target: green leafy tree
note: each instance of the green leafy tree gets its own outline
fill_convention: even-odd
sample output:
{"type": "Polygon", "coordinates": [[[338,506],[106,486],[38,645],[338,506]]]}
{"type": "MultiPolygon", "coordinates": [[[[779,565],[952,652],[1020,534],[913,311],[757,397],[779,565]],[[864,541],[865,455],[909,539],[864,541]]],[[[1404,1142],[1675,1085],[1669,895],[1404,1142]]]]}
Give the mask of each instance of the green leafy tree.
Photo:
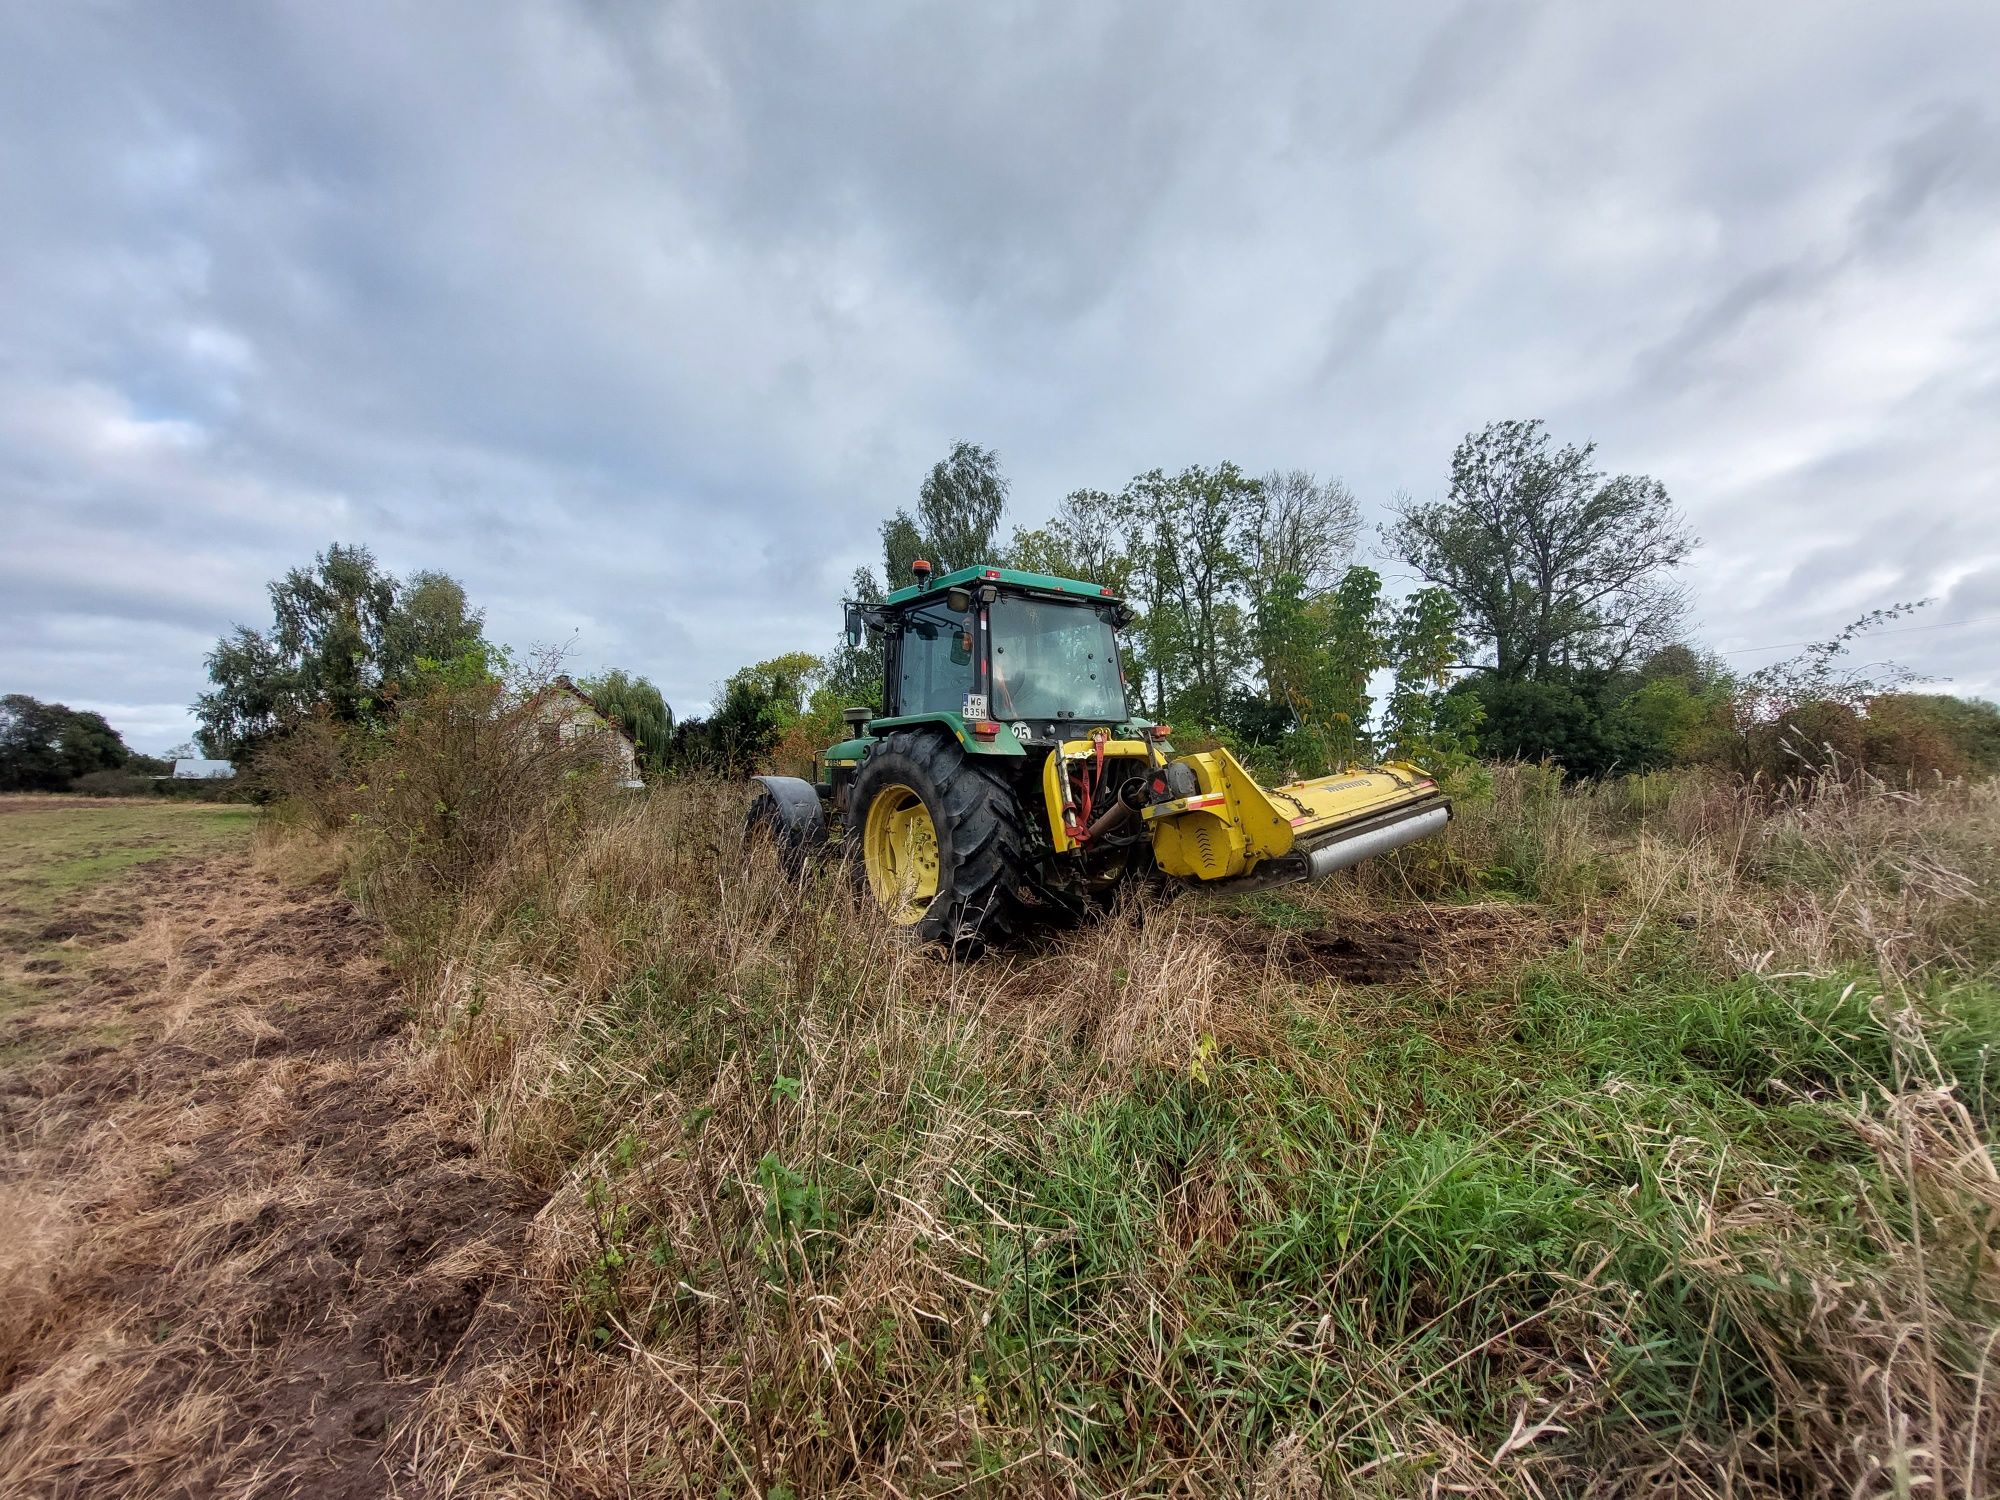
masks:
{"type": "Polygon", "coordinates": [[[360,723],[383,712],[414,679],[420,662],[448,660],[481,643],[483,617],[469,608],[462,587],[442,573],[420,572],[400,581],[382,570],[366,547],[335,544],[306,567],[294,569],[268,587],[274,620],[268,630],[236,625],[207,656],[212,688],[195,703],[203,749],[210,755],[233,759],[249,752],[274,733],[321,710],[338,723],[360,723]]]}
{"type": "Polygon", "coordinates": [[[1538,420],[1497,422],[1463,440],[1454,454],[1449,494],[1442,502],[1402,504],[1384,535],[1391,549],[1431,584],[1448,590],[1460,603],[1469,631],[1492,655],[1493,672],[1503,680],[1542,679],[1581,669],[1616,671],[1670,640],[1688,605],[1685,593],[1669,576],[1698,543],[1658,480],[1638,475],[1607,476],[1593,466],[1594,444],[1556,448],[1538,420]]]}
{"type": "Polygon", "coordinates": [[[273,645],[291,668],[298,693],[310,704],[324,704],[338,721],[356,722],[373,703],[392,629],[391,618],[396,602],[396,580],[380,570],[368,548],[335,545],[319,556],[310,568],[294,568],[270,590],[274,614],[273,645]]]}
{"type": "Polygon", "coordinates": [[[736,775],[746,773],[765,761],[785,735],[806,719],[814,692],[824,677],[825,664],[811,653],[793,652],[740,669],[723,683],[713,712],[707,718],[683,722],[674,732],[671,760],[677,767],[736,775]]]}
{"type": "Polygon", "coordinates": [[[1155,679],[1155,707],[1173,715],[1211,724],[1222,718],[1230,692],[1248,661],[1253,626],[1246,588],[1262,507],[1262,484],[1226,462],[1212,469],[1195,465],[1170,478],[1157,469],[1134,479],[1127,492],[1136,522],[1141,557],[1132,577],[1145,599],[1144,647],[1155,679]]]}
{"type": "Polygon", "coordinates": [[[1289,709],[1294,726],[1286,748],[1297,764],[1318,767],[1347,766],[1366,759],[1370,752],[1371,676],[1390,660],[1382,625],[1381,580],[1371,568],[1349,567],[1336,586],[1309,599],[1298,575],[1283,574],[1266,586],[1258,617],[1258,646],[1268,674],[1273,701],[1289,709]]]}
{"type": "Polygon", "coordinates": [[[309,711],[295,663],[288,659],[270,633],[237,624],[209,653],[205,663],[214,688],[197,699],[193,709],[200,724],[196,740],[201,754],[226,759],[243,754],[273,734],[281,724],[295,722],[309,711]]]}
{"type": "Polygon", "coordinates": [[[1604,739],[1616,754],[1619,770],[1642,771],[1703,758],[1720,723],[1719,704],[1709,701],[1683,677],[1662,676],[1647,680],[1610,702],[1604,713],[1604,739]]]}
{"type": "Polygon", "coordinates": [[[1009,489],[996,452],[965,441],[956,441],[947,457],[934,465],[921,484],[915,516],[900,509],[881,527],[887,585],[892,591],[909,583],[911,564],[920,556],[931,563],[939,574],[996,560],[998,532],[1009,489]]]}
{"type": "Polygon", "coordinates": [[[900,511],[884,521],[881,528],[886,586],[888,592],[907,586],[912,582],[912,565],[920,558],[927,558],[927,547],[914,519],[905,511],[900,511]]]}
{"type": "MultiPolygon", "coordinates": [[[[848,641],[844,632],[827,660],[822,689],[827,701],[814,711],[829,710],[831,722],[839,722],[839,708],[866,706],[879,711],[884,705],[885,647],[881,637],[865,632],[859,644],[848,641]]],[[[851,580],[851,602],[864,606],[879,604],[884,596],[881,586],[867,569],[860,569],[851,580]]]]}
{"type": "Polygon", "coordinates": [[[483,613],[471,608],[462,584],[442,572],[418,571],[393,586],[392,602],[384,623],[378,670],[382,682],[401,685],[421,663],[446,661],[482,646],[483,613]]]}
{"type": "Polygon", "coordinates": [[[641,766],[649,774],[658,775],[666,769],[674,722],[672,713],[659,689],[649,679],[614,669],[578,683],[602,715],[633,738],[641,766]]]}
{"type": "MultiPolygon", "coordinates": [[[[1263,476],[1245,581],[1253,614],[1263,611],[1266,592],[1282,578],[1296,578],[1302,599],[1314,599],[1334,586],[1351,555],[1360,527],[1358,502],[1344,484],[1335,479],[1323,479],[1303,470],[1275,471],[1263,476]]],[[[1267,685],[1271,677],[1271,662],[1261,663],[1267,685]]]]}
{"type": "Polygon", "coordinates": [[[63,770],[72,780],[94,772],[123,769],[131,758],[131,753],[120,735],[97,712],[70,710],[59,733],[58,744],[63,770]]]}
{"type": "Polygon", "coordinates": [[[937,554],[930,559],[942,573],[990,561],[995,553],[995,539],[1005,507],[1009,486],[1002,472],[997,452],[958,440],[945,460],[934,466],[920,488],[917,522],[926,543],[937,554]]]}
{"type": "MultiPolygon", "coordinates": [[[[1047,522],[1036,528],[1017,528],[1002,560],[1016,569],[1091,582],[1109,588],[1131,606],[1135,617],[1122,636],[1127,685],[1138,694],[1133,706],[1141,708],[1148,682],[1153,679],[1151,644],[1156,634],[1151,616],[1151,594],[1142,558],[1150,555],[1144,540],[1143,507],[1131,490],[1116,495],[1082,488],[1067,495],[1047,522]]],[[[1160,694],[1152,694],[1152,707],[1160,709],[1160,694]]]]}
{"type": "Polygon", "coordinates": [[[1477,747],[1475,735],[1484,712],[1476,698],[1451,693],[1453,668],[1463,659],[1465,647],[1458,604],[1446,590],[1433,587],[1417,590],[1402,601],[1389,628],[1389,653],[1395,676],[1385,707],[1382,738],[1387,753],[1437,772],[1465,763],[1477,747]]]}
{"type": "Polygon", "coordinates": [[[1136,563],[1133,541],[1135,509],[1130,497],[1082,488],[1067,495],[1047,522],[1033,529],[1017,528],[1004,557],[1007,565],[1027,571],[1097,583],[1122,596],[1131,596],[1136,563]]]}
{"type": "Polygon", "coordinates": [[[1502,760],[1555,761],[1574,775],[1587,778],[1604,774],[1615,766],[1618,754],[1606,737],[1603,709],[1573,683],[1554,680],[1519,680],[1487,674],[1460,685],[1453,691],[1477,705],[1479,745],[1485,755],[1502,760]]]}
{"type": "Polygon", "coordinates": [[[61,703],[44,703],[28,695],[10,694],[0,699],[0,790],[62,790],[83,776],[125,768],[133,756],[121,737],[97,712],[73,710],[61,703]]]}
{"type": "Polygon", "coordinates": [[[0,699],[0,790],[60,790],[67,782],[61,751],[61,731],[69,712],[65,705],[47,704],[23,694],[10,694],[0,699]]]}
{"type": "Polygon", "coordinates": [[[1738,685],[1719,658],[1699,652],[1684,643],[1673,643],[1652,654],[1633,676],[1614,678],[1609,733],[1621,747],[1625,763],[1635,769],[1649,769],[1660,765],[1714,761],[1727,757],[1731,736],[1731,704],[1738,685]]]}
{"type": "Polygon", "coordinates": [[[820,658],[808,652],[790,652],[740,669],[724,682],[724,703],[734,694],[743,701],[761,703],[771,723],[781,731],[799,720],[805,712],[812,692],[824,674],[824,664],[820,658]]]}

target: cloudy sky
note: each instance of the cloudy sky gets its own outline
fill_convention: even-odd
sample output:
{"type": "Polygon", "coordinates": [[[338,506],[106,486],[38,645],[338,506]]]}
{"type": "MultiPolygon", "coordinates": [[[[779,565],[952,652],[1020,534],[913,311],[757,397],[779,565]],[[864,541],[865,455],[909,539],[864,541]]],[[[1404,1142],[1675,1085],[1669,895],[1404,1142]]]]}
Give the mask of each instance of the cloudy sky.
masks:
{"type": "Polygon", "coordinates": [[[875,554],[875,528],[957,436],[1000,450],[1019,520],[1038,520],[1064,491],[1201,461],[1342,475],[1370,507],[1440,492],[1456,439],[1493,418],[1542,416],[1562,440],[1596,439],[1607,467],[1659,476],[1707,541],[1692,567],[1702,641],[1750,667],[1892,599],[1938,600],[1878,648],[1965,692],[2000,693],[2000,5],[1964,3],[1295,5],[843,4],[131,4],[10,0],[0,30],[0,688],[102,709],[143,749],[183,738],[205,648],[232,622],[265,620],[264,581],[334,540],[365,542],[396,571],[439,566],[463,578],[499,640],[571,643],[576,670],[613,663],[650,674],[684,712],[744,661],[832,640],[844,579],[875,554]]]}

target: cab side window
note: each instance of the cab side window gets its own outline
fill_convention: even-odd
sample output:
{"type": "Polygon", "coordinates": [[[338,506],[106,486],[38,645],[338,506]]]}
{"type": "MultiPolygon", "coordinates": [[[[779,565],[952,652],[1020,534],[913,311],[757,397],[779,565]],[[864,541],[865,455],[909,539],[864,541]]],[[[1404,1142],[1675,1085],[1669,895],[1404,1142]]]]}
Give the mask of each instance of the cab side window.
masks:
{"type": "Polygon", "coordinates": [[[916,609],[905,614],[898,652],[897,713],[905,715],[941,711],[960,712],[973,685],[972,616],[954,613],[942,601],[916,609]]]}

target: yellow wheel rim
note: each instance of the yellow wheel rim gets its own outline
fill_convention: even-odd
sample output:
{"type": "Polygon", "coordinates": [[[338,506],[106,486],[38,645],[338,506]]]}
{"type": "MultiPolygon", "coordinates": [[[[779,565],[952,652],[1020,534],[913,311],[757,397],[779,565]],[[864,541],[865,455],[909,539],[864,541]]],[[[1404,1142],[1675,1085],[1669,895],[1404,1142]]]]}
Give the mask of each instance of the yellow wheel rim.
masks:
{"type": "Polygon", "coordinates": [[[863,830],[863,858],[873,893],[895,923],[907,925],[919,922],[937,892],[939,875],[938,842],[932,818],[918,793],[905,785],[893,784],[882,787],[869,803],[863,830]]]}

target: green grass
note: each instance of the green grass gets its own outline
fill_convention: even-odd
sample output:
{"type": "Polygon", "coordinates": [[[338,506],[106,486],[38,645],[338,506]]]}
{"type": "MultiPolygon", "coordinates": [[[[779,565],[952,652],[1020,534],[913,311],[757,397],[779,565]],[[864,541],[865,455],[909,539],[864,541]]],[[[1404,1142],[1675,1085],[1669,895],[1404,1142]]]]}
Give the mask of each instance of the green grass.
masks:
{"type": "MultiPolygon", "coordinates": [[[[782,1101],[756,1109],[758,1168],[731,1178],[728,1245],[759,1266],[758,1319],[800,1319],[800,1301],[841,1283],[886,1206],[917,1194],[928,1144],[960,1121],[1009,1121],[997,1144],[956,1163],[928,1259],[959,1286],[977,1288],[956,1339],[892,1310],[877,1333],[883,1443],[920,1417],[918,1393],[946,1387],[975,1404],[989,1430],[975,1462],[995,1473],[1044,1443],[1081,1464],[1101,1488],[1145,1488],[1170,1472],[1252,1472],[1274,1442],[1301,1433],[1322,1466],[1397,1476],[1387,1488],[1422,1487],[1431,1468],[1406,1462],[1412,1423],[1436,1424],[1491,1452],[1520,1410],[1568,1405],[1558,1451],[1576,1474],[1614,1466],[1639,1434],[1658,1450],[1722,1451],[1777,1422],[1784,1396],[1770,1363],[1769,1332],[1801,1320],[1828,1284],[1865,1285],[1910,1223],[1904,1187],[1849,1120],[1914,1082],[1911,1056],[1893,1043],[1868,972],[1784,980],[1706,973],[1672,928],[1644,946],[1576,945],[1463,994],[1386,990],[1338,1018],[1301,1017],[1281,1058],[1219,1052],[1196,1070],[1147,1068],[1077,1108],[1048,1103],[1081,1092],[1082,1074],[1016,1074],[1001,1057],[934,1037],[897,1112],[868,1105],[899,1086],[894,1058],[842,1056],[843,1109],[803,1127],[782,1101]],[[1784,1212],[1722,1234],[1714,1226],[1740,1205],[1769,1202],[1784,1212]]],[[[693,995],[657,968],[595,1018],[604,1067],[643,1034],[667,1038],[651,1080],[696,1092],[746,1054],[786,1101],[822,1086],[798,1032],[838,1021],[777,1006],[756,987],[693,995]]],[[[686,1321],[657,1318],[658,1280],[604,1268],[671,1265],[673,1281],[710,1297],[740,1296],[723,1255],[660,1259],[673,1209],[652,1199],[633,1134],[624,1134],[596,1193],[608,1252],[579,1273],[595,1343],[649,1324],[664,1347],[685,1340],[686,1321]]],[[[2000,991],[1984,980],[1949,980],[1920,995],[1933,1058],[1983,1120],[2000,991]]],[[[765,1377],[773,1393],[736,1434],[836,1400],[825,1372],[805,1360],[765,1377]]],[[[630,1123],[597,1099],[571,1117],[587,1135],[630,1123]]],[[[1971,1293],[1958,1311],[1976,1324],[1995,1310],[1971,1293]]]]}
{"type": "Polygon", "coordinates": [[[255,810],[245,805],[111,799],[102,802],[52,801],[41,807],[25,797],[0,810],[0,904],[14,911],[36,913],[139,864],[163,858],[203,855],[244,840],[254,822],[255,810]]]}
{"type": "MultiPolygon", "coordinates": [[[[1290,1068],[1225,1059],[1200,1084],[1180,1074],[1154,1074],[988,1159],[956,1205],[982,1249],[961,1273],[984,1275],[998,1305],[974,1358],[990,1403],[1004,1392],[1022,1426],[1037,1408],[1107,1481],[1137,1482],[1157,1464],[1217,1454],[1241,1466],[1285,1430],[1303,1427],[1348,1465],[1390,1463],[1402,1419],[1419,1415],[1500,1442],[1521,1403],[1561,1398],[1574,1361],[1599,1356],[1595,1409],[1568,1437],[1609,1457],[1633,1423],[1658,1440],[1718,1445],[1769,1420],[1779,1396],[1742,1321],[1745,1310],[1784,1320],[1817,1261],[1860,1273],[1880,1259],[1873,1226],[1901,1221],[1900,1187],[1825,1099],[1862,1106],[1905,1081],[1864,987],[1845,981],[1695,983],[1683,972],[1644,977],[1616,996],[1557,969],[1537,976],[1511,1038],[1469,1051],[1445,1051],[1417,1024],[1389,1025],[1339,1061],[1358,1109],[1337,1107],[1290,1068]],[[1711,1206],[1780,1199],[1794,1219],[1755,1236],[1745,1252],[1801,1261],[1799,1283],[1716,1269],[1698,1237],[1711,1206]],[[1003,1204],[1042,1253],[1025,1255],[983,1208],[1003,1204]],[[1162,1411],[1172,1391],[1186,1394],[1186,1410],[1162,1411]],[[1173,1452],[1148,1451],[1171,1429],[1173,1452]]],[[[1968,1096],[1983,1097],[1984,1044],[2000,1032],[2000,994],[1987,984],[1943,985],[1926,997],[1968,1096]]]]}

